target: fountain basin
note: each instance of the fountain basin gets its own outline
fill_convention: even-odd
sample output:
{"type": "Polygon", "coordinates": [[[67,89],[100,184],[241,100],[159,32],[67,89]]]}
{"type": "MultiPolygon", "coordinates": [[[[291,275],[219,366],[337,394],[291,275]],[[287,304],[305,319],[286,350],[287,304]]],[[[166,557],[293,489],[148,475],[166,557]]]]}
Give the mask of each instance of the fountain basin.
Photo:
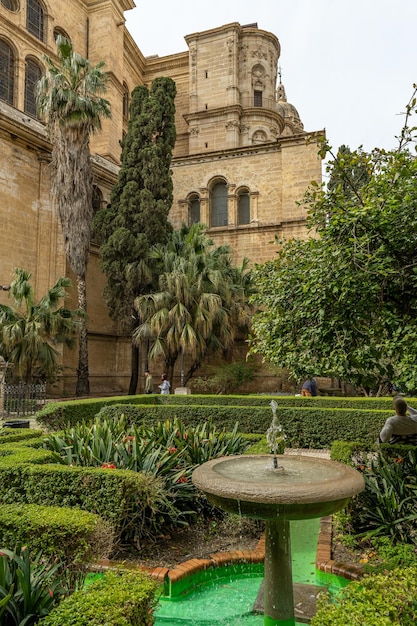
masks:
{"type": "Polygon", "coordinates": [[[279,470],[273,470],[273,455],[242,455],[215,459],[205,463],[194,471],[192,480],[196,487],[205,493],[211,503],[229,512],[259,519],[275,519],[283,518],[288,520],[307,519],[329,515],[343,508],[353,496],[363,490],[365,485],[363,476],[354,469],[341,463],[313,457],[277,455],[279,470]]]}

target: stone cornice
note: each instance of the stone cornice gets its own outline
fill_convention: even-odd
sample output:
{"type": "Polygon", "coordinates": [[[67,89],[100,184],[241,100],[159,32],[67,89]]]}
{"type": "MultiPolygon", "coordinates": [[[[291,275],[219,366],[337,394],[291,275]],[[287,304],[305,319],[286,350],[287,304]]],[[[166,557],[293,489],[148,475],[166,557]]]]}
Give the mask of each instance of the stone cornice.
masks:
{"type": "MultiPolygon", "coordinates": [[[[5,133],[13,140],[21,143],[26,149],[37,150],[43,158],[50,160],[51,149],[51,145],[48,138],[45,125],[38,120],[27,115],[21,111],[1,101],[0,102],[0,132],[5,133]]],[[[97,154],[92,154],[91,159],[94,168],[101,177],[110,181],[114,181],[117,177],[120,167],[102,156],[97,154]]]]}
{"type": "Polygon", "coordinates": [[[280,44],[278,38],[271,32],[254,27],[248,27],[242,26],[237,22],[222,25],[222,26],[204,31],[192,33],[185,36],[184,38],[188,45],[190,41],[197,39],[208,38],[213,35],[217,35],[222,32],[226,33],[230,31],[236,31],[239,35],[241,37],[246,34],[253,36],[254,35],[258,35],[264,38],[268,38],[276,48],[280,52],[280,44]]]}
{"type": "Polygon", "coordinates": [[[106,159],[98,154],[91,155],[91,160],[95,173],[103,179],[113,184],[117,178],[120,168],[121,167],[106,159]]]}
{"type": "Polygon", "coordinates": [[[173,157],[171,165],[173,168],[186,166],[193,164],[216,161],[223,159],[231,159],[260,154],[265,154],[271,152],[277,152],[281,151],[283,147],[287,147],[292,144],[299,145],[303,143],[309,142],[313,143],[316,137],[325,137],[325,130],[311,133],[300,133],[297,135],[286,137],[279,137],[277,141],[264,144],[258,144],[251,146],[199,153],[188,156],[181,156],[173,157]]]}
{"type": "Polygon", "coordinates": [[[150,73],[161,72],[165,75],[170,73],[173,70],[177,70],[181,68],[188,73],[189,71],[189,51],[161,57],[157,56],[159,55],[145,57],[146,71],[150,73]]]}
{"type": "Polygon", "coordinates": [[[100,5],[105,4],[118,4],[121,11],[124,11],[135,8],[135,4],[133,0],[84,0],[85,5],[90,8],[93,8],[100,5]]]}
{"type": "Polygon", "coordinates": [[[138,73],[143,77],[146,67],[146,61],[144,56],[130,33],[127,28],[125,28],[124,37],[124,54],[129,65],[133,66],[138,73]]]}
{"type": "Polygon", "coordinates": [[[29,144],[32,148],[37,148],[43,151],[50,152],[50,143],[47,137],[45,125],[38,120],[9,105],[4,102],[0,101],[0,128],[8,133],[14,139],[19,139],[29,144]]]}

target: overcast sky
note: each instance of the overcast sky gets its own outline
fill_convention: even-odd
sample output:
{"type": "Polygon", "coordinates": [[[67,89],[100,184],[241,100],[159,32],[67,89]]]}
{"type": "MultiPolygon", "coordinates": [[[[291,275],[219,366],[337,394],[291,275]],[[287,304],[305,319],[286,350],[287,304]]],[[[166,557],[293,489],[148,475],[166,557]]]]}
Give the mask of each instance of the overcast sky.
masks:
{"type": "Polygon", "coordinates": [[[259,28],[277,35],[281,45],[280,65],[287,98],[298,110],[306,131],[325,129],[330,144],[336,148],[343,143],[354,149],[361,145],[367,150],[377,147],[389,148],[394,147],[404,119],[402,115],[412,93],[413,83],[417,83],[417,0],[160,0],[136,0],[136,8],[125,12],[128,28],[144,56],[155,54],[163,56],[188,50],[184,35],[213,28],[232,22],[238,22],[242,25],[257,22],[259,28]]]}

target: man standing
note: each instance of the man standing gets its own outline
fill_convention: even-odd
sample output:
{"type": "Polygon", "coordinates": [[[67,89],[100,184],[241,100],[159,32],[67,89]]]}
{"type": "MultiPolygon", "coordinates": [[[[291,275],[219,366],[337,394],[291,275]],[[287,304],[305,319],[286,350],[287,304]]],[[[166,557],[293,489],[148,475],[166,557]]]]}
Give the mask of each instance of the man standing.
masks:
{"type": "Polygon", "coordinates": [[[152,376],[149,371],[145,371],[145,394],[152,394],[153,392],[153,381],[152,376]]]}

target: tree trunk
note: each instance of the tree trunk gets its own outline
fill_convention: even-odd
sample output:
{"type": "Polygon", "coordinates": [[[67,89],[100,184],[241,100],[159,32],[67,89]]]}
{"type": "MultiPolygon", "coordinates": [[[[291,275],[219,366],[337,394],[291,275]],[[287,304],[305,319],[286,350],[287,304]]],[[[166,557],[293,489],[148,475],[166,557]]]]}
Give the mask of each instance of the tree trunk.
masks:
{"type": "Polygon", "coordinates": [[[131,374],[129,386],[128,395],[134,395],[137,393],[137,389],[139,373],[139,347],[132,343],[131,350],[131,374]]]}
{"type": "Polygon", "coordinates": [[[77,375],[76,396],[88,396],[90,393],[88,355],[88,337],[87,314],[86,279],[77,275],[78,307],[84,314],[81,320],[81,327],[79,335],[79,349],[77,375]]]}

